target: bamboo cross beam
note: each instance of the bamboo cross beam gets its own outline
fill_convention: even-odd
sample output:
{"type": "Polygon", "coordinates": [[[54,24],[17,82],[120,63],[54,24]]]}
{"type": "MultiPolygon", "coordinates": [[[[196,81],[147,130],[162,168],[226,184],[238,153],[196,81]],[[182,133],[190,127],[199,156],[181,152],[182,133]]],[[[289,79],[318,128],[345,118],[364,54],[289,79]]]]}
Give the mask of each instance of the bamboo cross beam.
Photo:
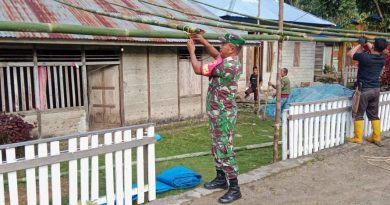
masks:
{"type": "MultiPolygon", "coordinates": [[[[377,32],[369,31],[348,30],[346,29],[326,28],[317,27],[313,26],[308,26],[297,24],[284,22],[283,24],[287,26],[295,28],[310,29],[320,31],[327,31],[339,33],[352,33],[362,35],[374,35],[379,36],[390,37],[390,33],[377,32]]],[[[259,18],[258,17],[245,14],[239,12],[231,11],[221,8],[215,6],[210,4],[204,3],[198,0],[189,0],[206,6],[213,8],[223,11],[224,11],[247,17],[252,18],[256,20],[274,25],[278,23],[277,22],[272,20],[267,20],[259,18]]]]}
{"type": "MultiPolygon", "coordinates": [[[[232,24],[230,25],[238,25],[250,27],[261,28],[266,29],[277,30],[278,28],[277,26],[267,25],[262,25],[245,22],[227,20],[216,18],[195,13],[181,10],[173,8],[160,4],[143,0],[139,0],[140,2],[158,7],[189,15],[206,19],[214,21],[220,23],[220,22],[232,24]]],[[[289,32],[296,32],[305,34],[322,35],[328,36],[349,37],[358,38],[362,36],[362,34],[357,33],[353,33],[339,32],[339,30],[331,32],[331,31],[320,30],[312,29],[294,28],[290,27],[285,27],[283,33],[288,35],[289,32]]],[[[367,39],[372,40],[378,37],[382,36],[383,35],[366,35],[367,39]]],[[[109,2],[110,3],[114,5],[118,5],[117,4],[109,2]]],[[[153,13],[150,15],[159,15],[154,13],[153,13]]],[[[383,37],[388,37],[384,34],[383,37]]],[[[167,17],[171,19],[171,16],[167,17]]],[[[297,36],[295,35],[290,35],[291,36],[297,36]]],[[[135,9],[129,8],[130,9],[134,10],[135,9]]]]}
{"type": "Polygon", "coordinates": [[[134,22],[147,24],[175,29],[188,32],[189,33],[201,33],[205,32],[203,30],[199,28],[195,28],[187,25],[182,25],[171,23],[167,23],[161,22],[154,20],[146,19],[138,17],[131,16],[112,13],[100,11],[95,10],[82,7],[62,1],[63,0],[53,0],[55,1],[62,4],[81,10],[92,13],[106,16],[119,19],[130,21],[134,22]]]}
{"type": "MultiPolygon", "coordinates": [[[[76,34],[85,35],[105,36],[126,37],[153,38],[163,38],[184,39],[188,39],[187,33],[174,31],[152,31],[129,29],[99,27],[97,27],[67,24],[39,23],[20,22],[8,21],[0,21],[0,31],[27,32],[56,33],[76,34]]],[[[336,38],[314,37],[296,37],[272,35],[240,35],[245,39],[249,41],[275,41],[279,40],[288,41],[330,42],[356,42],[357,38],[336,38]]],[[[224,36],[224,33],[206,33],[202,35],[207,39],[214,40],[224,36]]]]}
{"type": "Polygon", "coordinates": [[[167,19],[176,20],[178,21],[194,23],[204,25],[213,26],[211,27],[225,28],[238,30],[254,32],[259,32],[271,34],[282,35],[294,36],[301,37],[305,37],[308,35],[304,33],[293,32],[289,31],[281,32],[279,30],[262,28],[258,27],[237,25],[229,24],[225,23],[205,21],[193,19],[184,18],[172,16],[168,16],[156,13],[146,11],[138,9],[128,7],[114,2],[108,1],[106,0],[107,3],[123,8],[142,13],[160,17],[167,19]]]}

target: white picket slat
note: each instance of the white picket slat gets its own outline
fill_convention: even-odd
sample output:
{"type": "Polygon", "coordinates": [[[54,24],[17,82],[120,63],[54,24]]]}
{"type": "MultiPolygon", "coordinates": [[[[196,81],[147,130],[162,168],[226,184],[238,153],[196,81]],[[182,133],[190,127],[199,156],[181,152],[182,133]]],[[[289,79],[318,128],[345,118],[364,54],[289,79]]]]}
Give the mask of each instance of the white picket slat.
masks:
{"type": "MultiPolygon", "coordinates": [[[[290,133],[292,137],[290,139],[289,137],[288,144],[289,142],[288,148],[289,152],[288,153],[289,158],[295,158],[293,157],[294,149],[294,124],[293,120],[290,120],[288,121],[289,125],[289,133],[290,133]]],[[[293,115],[295,111],[294,110],[295,106],[290,106],[288,111],[289,113],[289,115],[293,115]]],[[[286,122],[287,124],[287,121],[286,122]]]]}
{"type": "MultiPolygon", "coordinates": [[[[336,126],[337,118],[337,114],[332,114],[331,117],[331,125],[330,140],[330,144],[329,146],[331,147],[335,146],[336,138],[336,126]]],[[[336,109],[337,107],[337,101],[334,101],[332,104],[332,109],[336,109]]]]}
{"type": "MultiPolygon", "coordinates": [[[[19,199],[18,191],[17,174],[16,172],[12,172],[8,173],[8,185],[9,191],[10,205],[18,205],[19,203],[18,199],[19,199]]],[[[6,157],[7,163],[12,163],[16,162],[15,149],[16,148],[9,148],[11,149],[6,149],[6,157]]]]}
{"type": "MultiPolygon", "coordinates": [[[[61,176],[60,163],[56,163],[51,165],[51,172],[52,200],[52,204],[55,205],[61,205],[61,198],[62,200],[61,191],[61,176]]],[[[60,150],[59,141],[54,141],[50,142],[50,154],[53,156],[58,155],[60,154],[60,150]]]]}
{"type": "MultiPolygon", "coordinates": [[[[155,164],[155,144],[149,144],[147,145],[148,157],[148,199],[149,201],[157,199],[156,198],[156,183],[155,164]]],[[[147,136],[151,138],[154,138],[154,127],[152,126],[150,127],[148,127],[148,132],[147,136]]]]}
{"type": "MultiPolygon", "coordinates": [[[[325,148],[329,148],[330,144],[331,127],[331,115],[329,114],[326,115],[326,119],[325,136],[325,148]]],[[[331,110],[332,108],[332,102],[328,102],[327,105],[326,111],[327,110],[331,110]]]]}
{"type": "Polygon", "coordinates": [[[285,110],[284,110],[282,114],[282,160],[283,160],[287,159],[288,155],[288,135],[287,113],[289,111],[285,110]]]}
{"type": "MultiPolygon", "coordinates": [[[[35,168],[31,168],[26,170],[26,186],[27,204],[30,205],[35,205],[37,204],[36,187],[36,177],[35,168]]],[[[34,159],[35,157],[35,152],[34,145],[29,145],[25,146],[25,159],[27,160],[34,159]]]]}
{"type": "MultiPolygon", "coordinates": [[[[48,171],[48,166],[42,166],[38,168],[39,176],[39,204],[42,205],[48,205],[49,203],[49,195],[48,171]]],[[[41,158],[45,157],[48,155],[47,144],[45,143],[40,143],[42,144],[38,144],[38,157],[41,158]]]]}
{"type": "Polygon", "coordinates": [[[369,125],[369,121],[365,112],[364,117],[364,129],[363,127],[364,131],[364,137],[368,136],[369,134],[369,127],[368,129],[369,125]]]}
{"type": "MultiPolygon", "coordinates": [[[[137,146],[137,198],[137,203],[139,204],[144,203],[145,198],[144,195],[145,190],[144,183],[144,150],[143,146],[139,146],[138,148],[137,146]]],[[[144,129],[140,128],[138,130],[137,128],[136,138],[139,139],[143,139],[143,130],[144,129]]]]}
{"type": "MultiPolygon", "coordinates": [[[[303,133],[304,135],[303,130],[303,119],[299,119],[298,122],[298,156],[302,156],[303,152],[303,133]]],[[[299,107],[298,114],[303,114],[303,105],[300,105],[299,107]]]]}
{"type": "MultiPolygon", "coordinates": [[[[293,158],[299,157],[298,156],[298,136],[299,132],[298,127],[298,120],[295,120],[293,121],[294,125],[293,142],[293,158]]],[[[297,106],[295,106],[294,110],[294,114],[298,114],[299,112],[299,107],[297,106]]]]}
{"type": "MultiPolygon", "coordinates": [[[[116,184],[115,182],[116,188],[116,204],[119,205],[123,205],[124,198],[123,187],[123,152],[121,151],[116,151],[115,154],[115,176],[116,184]]],[[[121,131],[117,131],[114,135],[114,140],[115,144],[118,144],[122,142],[123,140],[121,131]]],[[[130,186],[132,185],[128,185],[126,186],[130,186]]]]}
{"type": "MultiPolygon", "coordinates": [[[[69,161],[69,204],[72,205],[77,205],[78,201],[78,168],[77,160],[73,160],[69,161]]],[[[69,152],[76,152],[77,150],[77,138],[73,138],[68,140],[68,148],[69,152]]]]}
{"type": "MultiPolygon", "coordinates": [[[[125,205],[131,205],[132,203],[132,187],[130,186],[132,183],[132,153],[131,149],[128,149],[124,151],[124,181],[125,187],[124,185],[125,199],[125,205]]],[[[131,141],[132,140],[131,137],[132,133],[131,130],[126,130],[124,133],[124,141],[127,142],[131,141]]]]}
{"type": "MultiPolygon", "coordinates": [[[[318,116],[316,116],[314,120],[314,130],[313,128],[314,135],[314,143],[313,141],[314,147],[314,152],[317,152],[319,149],[319,141],[320,135],[319,137],[320,121],[320,117],[318,116]]],[[[320,105],[318,104],[316,104],[314,110],[316,111],[314,112],[320,111],[320,105]]]]}
{"type": "MultiPolygon", "coordinates": [[[[99,156],[93,156],[91,159],[91,201],[97,200],[99,197],[99,156]]],[[[99,141],[98,135],[92,135],[91,140],[91,148],[97,148],[99,145],[98,139],[99,141]]]]}
{"type": "MultiPolygon", "coordinates": [[[[346,135],[346,129],[345,129],[347,125],[346,119],[347,115],[347,112],[343,112],[342,115],[341,119],[341,123],[340,140],[340,144],[344,144],[345,139],[346,135]]],[[[342,108],[346,108],[347,106],[347,102],[348,101],[344,100],[342,102],[342,108]]]]}
{"type": "MultiPolygon", "coordinates": [[[[115,203],[114,184],[113,165],[113,155],[112,153],[109,153],[105,154],[105,162],[106,182],[106,193],[107,205],[114,205],[115,203]]],[[[108,133],[104,134],[104,144],[107,145],[111,145],[112,143],[112,135],[111,133],[108,133]]]]}
{"type": "MultiPolygon", "coordinates": [[[[82,158],[80,161],[80,175],[81,179],[80,180],[81,185],[80,189],[81,193],[80,199],[81,197],[81,203],[82,205],[86,205],[88,200],[90,200],[89,195],[89,158],[82,158]]],[[[80,140],[80,150],[87,150],[89,146],[89,137],[87,136],[85,137],[81,137],[80,140]]]]}
{"type": "MultiPolygon", "coordinates": [[[[385,118],[384,116],[385,120],[385,127],[384,131],[390,131],[390,104],[387,104],[385,108],[385,118]]],[[[386,102],[389,102],[390,100],[390,93],[387,93],[386,96],[387,96],[386,98],[386,102]]]]}
{"type": "MultiPolygon", "coordinates": [[[[314,137],[313,131],[314,125],[314,117],[311,117],[309,121],[309,137],[308,141],[309,140],[308,144],[309,148],[308,152],[310,155],[313,151],[314,137]]],[[[311,104],[310,106],[309,104],[309,110],[312,114],[315,110],[315,105],[311,104]]]]}
{"type": "MultiPolygon", "coordinates": [[[[342,115],[341,113],[337,113],[336,116],[336,126],[335,137],[335,141],[333,145],[334,146],[338,146],[340,143],[340,136],[341,132],[340,134],[341,124],[341,115],[342,115]]],[[[342,106],[342,101],[336,101],[335,104],[336,108],[341,108],[342,106]]]]}
{"type": "MultiPolygon", "coordinates": [[[[307,155],[309,152],[309,127],[308,129],[309,123],[310,118],[309,120],[309,118],[305,118],[304,121],[304,128],[303,126],[304,133],[303,131],[304,136],[303,143],[303,149],[304,155],[307,155]]],[[[309,105],[305,105],[304,108],[304,113],[308,113],[310,109],[310,107],[309,105]]]]}
{"type": "MultiPolygon", "coordinates": [[[[326,116],[324,115],[322,115],[320,121],[320,135],[319,146],[319,150],[320,150],[324,149],[325,145],[325,128],[326,116]]],[[[326,103],[322,103],[321,106],[321,111],[325,111],[326,109],[326,103]]]]}

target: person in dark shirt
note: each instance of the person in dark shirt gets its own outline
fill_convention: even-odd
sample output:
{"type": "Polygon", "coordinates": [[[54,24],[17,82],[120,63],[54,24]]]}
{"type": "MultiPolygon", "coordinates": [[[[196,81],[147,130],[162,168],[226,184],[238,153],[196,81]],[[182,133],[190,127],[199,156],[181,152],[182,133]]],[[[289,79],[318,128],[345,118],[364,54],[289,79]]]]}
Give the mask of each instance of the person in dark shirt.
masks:
{"type": "Polygon", "coordinates": [[[258,96],[258,92],[257,87],[258,83],[257,80],[261,81],[260,80],[258,77],[259,76],[258,71],[257,65],[253,67],[253,72],[250,77],[250,84],[249,88],[245,91],[245,98],[246,98],[252,93],[254,93],[254,101],[257,101],[258,96]]]}
{"type": "Polygon", "coordinates": [[[363,114],[366,112],[368,118],[371,122],[373,133],[367,140],[367,141],[375,144],[381,147],[381,130],[380,125],[381,123],[378,114],[379,105],[380,87],[379,77],[385,64],[385,56],[383,52],[387,45],[386,39],[380,38],[376,38],[374,44],[374,45],[363,40],[359,40],[360,44],[351,49],[348,54],[350,57],[359,62],[356,86],[358,86],[361,91],[360,99],[358,109],[354,121],[354,137],[349,141],[361,144],[363,141],[363,129],[364,125],[363,114]],[[369,49],[368,53],[363,50],[366,45],[369,49]]]}

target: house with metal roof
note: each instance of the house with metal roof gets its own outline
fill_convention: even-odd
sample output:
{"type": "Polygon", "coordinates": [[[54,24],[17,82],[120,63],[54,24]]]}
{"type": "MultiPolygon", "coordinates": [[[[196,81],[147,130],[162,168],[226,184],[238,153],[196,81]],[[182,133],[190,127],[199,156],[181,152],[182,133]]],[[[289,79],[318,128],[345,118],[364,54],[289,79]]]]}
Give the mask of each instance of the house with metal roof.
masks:
{"type": "MultiPolygon", "coordinates": [[[[2,112],[24,114],[27,121],[38,123],[37,132],[39,136],[48,136],[146,122],[161,122],[203,116],[206,109],[204,103],[207,90],[208,78],[198,76],[193,73],[184,39],[115,37],[50,33],[8,32],[0,31],[0,107],[2,112]]],[[[33,1],[27,0],[0,0],[0,21],[32,22],[68,24],[101,27],[134,29],[152,31],[166,31],[171,29],[111,18],[75,9],[50,0],[33,1]]],[[[251,41],[240,55],[245,71],[239,83],[239,90],[243,91],[247,82],[246,76],[250,75],[252,66],[257,62],[263,66],[265,72],[276,66],[275,48],[276,43],[251,41]],[[258,45],[266,49],[257,50],[258,45]]],[[[285,44],[284,62],[296,65],[311,72],[301,74],[298,81],[313,81],[313,65],[304,67],[302,62],[309,62],[313,63],[315,44],[309,43],[290,42],[285,44]],[[302,51],[300,55],[295,54],[298,50],[302,51]]],[[[181,23],[176,21],[141,13],[115,6],[103,0],[71,0],[67,2],[86,8],[173,23],[181,23]]],[[[199,19],[195,17],[132,0],[110,0],[114,2],[132,8],[185,18],[199,19]]],[[[175,8],[218,18],[213,12],[192,1],[155,0],[154,2],[175,8]]],[[[196,24],[186,23],[186,25],[195,26],[211,33],[228,33],[244,34],[242,31],[205,26],[196,24]]],[[[204,63],[211,61],[205,51],[198,49],[197,55],[204,63]]]]}
{"type": "MultiPolygon", "coordinates": [[[[290,5],[284,2],[283,14],[284,22],[294,23],[313,26],[328,27],[335,26],[335,24],[331,22],[316,16],[310,13],[290,5]]],[[[203,0],[198,0],[201,2],[207,3],[220,8],[252,16],[258,16],[259,5],[258,4],[259,0],[215,0],[211,1],[203,0]]],[[[260,0],[260,18],[267,20],[273,20],[277,21],[279,12],[279,2],[276,0],[260,0]]],[[[222,19],[235,20],[250,22],[256,23],[256,20],[233,13],[220,10],[202,5],[202,6],[214,14],[222,18],[222,19]]]]}
{"type": "MultiPolygon", "coordinates": [[[[157,122],[203,116],[205,109],[204,101],[207,89],[208,79],[193,74],[187,51],[185,39],[141,38],[95,36],[68,34],[17,32],[6,32],[0,31],[0,103],[1,111],[9,113],[19,113],[25,115],[28,122],[37,122],[39,136],[46,136],[146,122],[157,122]]],[[[0,0],[0,21],[34,22],[68,24],[103,27],[134,29],[153,31],[165,31],[171,29],[111,18],[71,8],[51,0],[32,1],[28,0],[0,0]]],[[[68,2],[86,8],[167,22],[179,23],[175,21],[149,15],[114,6],[103,0],[69,0],[68,2]]],[[[131,0],[113,0],[113,2],[129,7],[141,9],[146,11],[196,19],[196,18],[131,0]]],[[[160,0],[156,2],[176,8],[212,16],[213,14],[192,2],[160,0]]],[[[208,32],[221,33],[234,32],[229,30],[201,25],[195,25],[208,32]]],[[[200,48],[197,52],[198,57],[204,61],[211,61],[200,48]]]]}

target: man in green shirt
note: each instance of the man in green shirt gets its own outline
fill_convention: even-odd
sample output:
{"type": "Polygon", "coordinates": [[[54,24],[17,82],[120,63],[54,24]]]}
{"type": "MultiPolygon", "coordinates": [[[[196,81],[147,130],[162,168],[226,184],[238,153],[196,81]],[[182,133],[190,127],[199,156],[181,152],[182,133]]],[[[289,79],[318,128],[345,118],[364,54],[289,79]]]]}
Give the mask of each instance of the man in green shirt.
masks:
{"type": "MultiPolygon", "coordinates": [[[[287,78],[288,70],[287,68],[283,68],[281,74],[281,98],[285,98],[286,99],[288,98],[291,91],[290,85],[290,81],[288,77],[287,78]]],[[[276,85],[275,85],[270,82],[269,81],[268,85],[274,87],[272,88],[276,89],[276,85]]]]}

